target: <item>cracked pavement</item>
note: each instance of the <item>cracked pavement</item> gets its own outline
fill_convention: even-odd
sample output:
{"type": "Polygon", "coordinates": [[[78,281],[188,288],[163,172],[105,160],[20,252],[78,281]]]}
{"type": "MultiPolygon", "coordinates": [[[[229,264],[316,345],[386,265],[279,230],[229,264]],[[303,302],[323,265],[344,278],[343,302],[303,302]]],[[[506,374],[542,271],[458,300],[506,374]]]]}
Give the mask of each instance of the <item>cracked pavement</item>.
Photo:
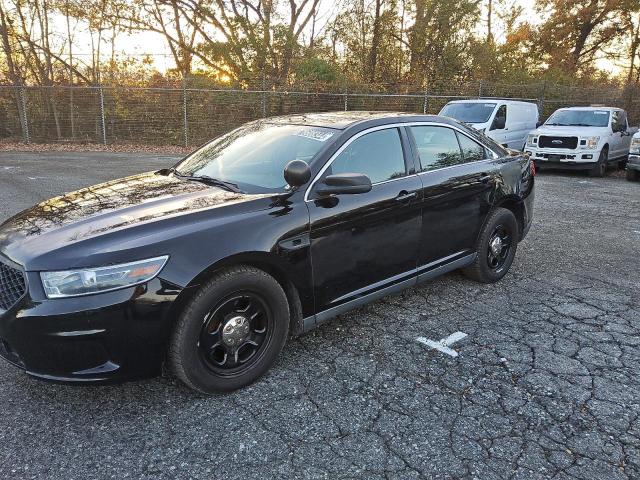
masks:
{"type": "MultiPolygon", "coordinates": [[[[627,479],[640,478],[640,185],[617,178],[592,179],[580,174],[542,173],[537,178],[535,221],[528,238],[519,246],[511,272],[497,285],[480,285],[453,273],[346,314],[304,336],[289,341],[278,364],[261,380],[241,392],[205,398],[188,390],[170,376],[116,386],[84,387],[49,384],[33,380],[4,362],[0,363],[0,478],[337,478],[627,479]],[[438,341],[457,330],[469,335],[452,346],[460,353],[455,359],[414,341],[419,335],[438,341]]],[[[171,164],[174,160],[150,155],[53,153],[39,154],[0,153],[0,221],[39,200],[91,183],[171,164]]]]}

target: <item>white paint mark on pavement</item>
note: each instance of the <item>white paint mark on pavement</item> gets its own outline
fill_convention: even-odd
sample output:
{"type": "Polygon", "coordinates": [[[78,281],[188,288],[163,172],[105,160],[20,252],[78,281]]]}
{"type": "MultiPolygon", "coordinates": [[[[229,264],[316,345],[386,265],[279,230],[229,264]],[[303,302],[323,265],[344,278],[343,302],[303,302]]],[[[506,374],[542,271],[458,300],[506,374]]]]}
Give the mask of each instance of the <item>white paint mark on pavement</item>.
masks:
{"type": "Polygon", "coordinates": [[[429,347],[437,350],[453,357],[458,357],[458,352],[449,347],[455,343],[463,339],[469,335],[460,331],[456,331],[447,337],[438,341],[434,341],[423,337],[417,337],[416,341],[429,347]]]}

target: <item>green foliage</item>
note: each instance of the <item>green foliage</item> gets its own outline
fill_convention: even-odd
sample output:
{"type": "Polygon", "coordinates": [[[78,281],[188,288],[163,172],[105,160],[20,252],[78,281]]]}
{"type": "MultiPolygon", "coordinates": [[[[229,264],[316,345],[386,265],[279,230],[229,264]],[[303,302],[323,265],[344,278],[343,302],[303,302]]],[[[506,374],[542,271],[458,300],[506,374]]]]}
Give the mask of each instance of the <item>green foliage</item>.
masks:
{"type": "Polygon", "coordinates": [[[313,82],[334,83],[338,82],[341,76],[337,66],[324,59],[313,57],[309,58],[306,58],[298,63],[295,69],[295,79],[305,82],[309,81],[313,82]]]}

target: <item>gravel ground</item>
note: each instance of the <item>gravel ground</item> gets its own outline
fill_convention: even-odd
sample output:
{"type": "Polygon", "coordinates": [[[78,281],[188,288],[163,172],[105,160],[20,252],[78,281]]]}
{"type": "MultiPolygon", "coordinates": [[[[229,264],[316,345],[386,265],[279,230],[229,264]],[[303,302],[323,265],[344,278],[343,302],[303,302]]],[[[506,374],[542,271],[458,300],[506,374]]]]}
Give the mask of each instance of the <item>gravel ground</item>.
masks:
{"type": "MultiPolygon", "coordinates": [[[[288,342],[281,360],[263,380],[237,393],[207,398],[192,393],[170,377],[110,387],[72,387],[36,382],[3,362],[0,371],[0,478],[369,478],[556,478],[625,479],[640,478],[640,289],[640,186],[618,178],[592,179],[579,174],[542,174],[537,177],[536,216],[531,232],[519,248],[511,273],[497,285],[478,285],[454,273],[347,314],[305,336],[288,342]],[[417,336],[438,340],[458,330],[469,335],[453,345],[460,355],[452,357],[415,342],[417,336]]],[[[110,178],[171,164],[174,159],[135,154],[33,154],[1,153],[0,158],[0,220],[46,197],[110,178]]]]}

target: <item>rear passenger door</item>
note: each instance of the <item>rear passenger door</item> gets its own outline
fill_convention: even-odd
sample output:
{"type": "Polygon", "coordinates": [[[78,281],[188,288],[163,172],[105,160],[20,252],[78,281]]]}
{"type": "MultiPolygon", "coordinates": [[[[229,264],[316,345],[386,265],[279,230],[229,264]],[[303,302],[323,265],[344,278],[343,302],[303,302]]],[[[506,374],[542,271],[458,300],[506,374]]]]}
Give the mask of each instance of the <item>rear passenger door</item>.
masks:
{"type": "Polygon", "coordinates": [[[423,186],[422,223],[421,242],[418,263],[418,273],[423,274],[441,265],[473,253],[476,240],[483,222],[491,207],[491,192],[498,177],[498,169],[493,160],[497,156],[471,138],[456,130],[447,126],[425,125],[416,125],[408,127],[423,186]]]}

